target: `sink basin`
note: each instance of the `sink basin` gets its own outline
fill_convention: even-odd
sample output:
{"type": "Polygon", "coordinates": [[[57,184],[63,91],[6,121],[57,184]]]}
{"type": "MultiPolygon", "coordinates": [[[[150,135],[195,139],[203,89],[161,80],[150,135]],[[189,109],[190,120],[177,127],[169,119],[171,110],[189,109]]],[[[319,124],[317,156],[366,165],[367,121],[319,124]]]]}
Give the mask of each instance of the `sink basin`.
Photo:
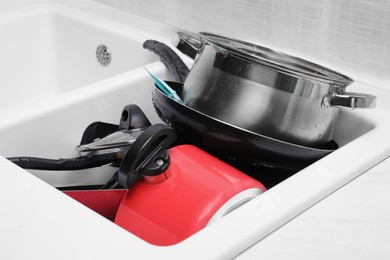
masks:
{"type": "MultiPolygon", "coordinates": [[[[154,86],[143,66],[162,79],[171,81],[171,76],[163,64],[141,47],[144,40],[151,38],[159,40],[157,36],[137,29],[145,21],[136,17],[127,17],[124,24],[116,23],[83,11],[57,5],[46,8],[39,8],[1,18],[0,23],[7,35],[5,47],[10,49],[4,56],[8,66],[2,63],[0,69],[7,72],[0,77],[10,90],[0,103],[0,182],[4,184],[0,192],[5,199],[0,202],[3,212],[0,227],[1,239],[7,242],[1,255],[18,258],[55,258],[60,251],[67,258],[102,258],[144,259],[163,258],[186,259],[190,256],[195,259],[228,259],[232,258],[325,197],[390,155],[390,142],[383,142],[383,136],[390,131],[390,124],[383,118],[389,118],[389,113],[378,109],[359,111],[342,110],[335,132],[335,140],[341,148],[299,172],[180,243],[169,247],[160,247],[149,244],[68,197],[54,187],[101,184],[111,177],[115,169],[106,166],[98,169],[69,172],[26,171],[7,161],[4,157],[17,156],[33,156],[53,158],[76,156],[75,146],[79,144],[84,129],[92,122],[99,121],[117,124],[123,107],[128,104],[138,104],[153,124],[160,121],[152,105],[151,92],[154,86]],[[112,54],[111,64],[105,67],[97,62],[95,55],[96,48],[101,44],[108,46],[112,54]],[[370,150],[369,156],[362,156],[362,152],[370,150]],[[18,40],[11,41],[11,36],[18,40]]],[[[121,14],[89,2],[89,8],[111,17],[121,14]]],[[[169,42],[170,33],[160,40],[169,42]]],[[[152,24],[160,29],[165,26],[152,24]]],[[[73,4],[79,1],[68,1],[73,4]]]]}
{"type": "MultiPolygon", "coordinates": [[[[75,156],[75,146],[79,143],[83,132],[87,125],[95,121],[107,121],[118,124],[122,107],[131,103],[137,103],[151,120],[159,121],[151,106],[151,100],[147,97],[153,86],[151,79],[146,80],[146,74],[143,66],[151,64],[148,68],[158,75],[170,78],[161,62],[154,63],[159,58],[154,54],[142,48],[144,40],[152,39],[161,40],[155,34],[97,16],[61,5],[40,5],[5,14],[0,19],[0,29],[2,33],[0,47],[3,51],[0,66],[2,87],[8,89],[0,97],[0,135],[2,135],[0,152],[3,156],[26,155],[50,158],[71,157],[75,156]],[[99,46],[106,46],[110,55],[110,64],[101,64],[96,53],[99,46]]],[[[88,170],[83,176],[66,172],[59,172],[55,175],[45,172],[36,172],[37,176],[54,186],[82,185],[100,183],[108,178],[112,173],[112,168],[104,168],[93,172],[93,178],[88,178],[88,170]]]]}
{"type": "Polygon", "coordinates": [[[151,36],[142,31],[128,27],[124,29],[120,25],[91,16],[81,16],[68,11],[62,8],[40,8],[0,17],[0,30],[2,35],[0,43],[1,59],[0,67],[2,87],[8,90],[0,96],[0,115],[24,107],[52,98],[113,76],[139,67],[157,60],[155,56],[143,50],[142,45],[143,41],[151,36]],[[96,55],[97,48],[101,45],[106,46],[111,56],[111,61],[109,65],[105,66],[98,62],[96,55]]]}

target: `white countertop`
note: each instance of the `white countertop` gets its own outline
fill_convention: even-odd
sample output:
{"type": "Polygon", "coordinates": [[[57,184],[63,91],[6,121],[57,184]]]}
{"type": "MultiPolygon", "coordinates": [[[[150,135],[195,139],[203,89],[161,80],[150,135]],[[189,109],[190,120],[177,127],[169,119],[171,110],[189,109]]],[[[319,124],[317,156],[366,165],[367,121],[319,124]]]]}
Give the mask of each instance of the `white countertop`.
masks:
{"type": "Polygon", "coordinates": [[[240,255],[237,259],[367,259],[390,259],[390,249],[389,245],[390,239],[390,159],[387,159],[318,203],[292,220],[240,255]]]}

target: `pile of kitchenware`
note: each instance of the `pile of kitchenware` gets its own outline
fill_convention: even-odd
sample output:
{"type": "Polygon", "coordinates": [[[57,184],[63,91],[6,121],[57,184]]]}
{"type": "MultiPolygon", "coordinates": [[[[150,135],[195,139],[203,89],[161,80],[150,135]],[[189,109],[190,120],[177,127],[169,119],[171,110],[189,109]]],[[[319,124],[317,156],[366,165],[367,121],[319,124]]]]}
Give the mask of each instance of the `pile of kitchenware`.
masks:
{"type": "Polygon", "coordinates": [[[177,103],[159,90],[153,92],[153,101],[157,112],[166,123],[176,129],[179,135],[213,153],[243,161],[256,163],[274,168],[300,170],[339,148],[333,139],[333,130],[338,118],[340,107],[357,108],[370,108],[375,106],[376,97],[372,95],[346,92],[346,87],[353,82],[351,78],[311,62],[268,49],[261,46],[208,33],[193,34],[178,32],[173,42],[178,49],[195,60],[193,66],[184,82],[167,82],[183,101],[177,103]]]}
{"type": "Polygon", "coordinates": [[[7,159],[25,169],[51,170],[77,170],[97,167],[108,164],[118,169],[109,181],[99,187],[67,187],[62,189],[63,192],[103,216],[148,242],[157,245],[171,245],[180,242],[206,226],[213,223],[233,210],[257,196],[266,190],[262,183],[193,145],[188,144],[174,145],[176,134],[174,129],[163,124],[151,124],[140,108],[132,104],[123,108],[118,125],[102,122],[93,122],[84,131],[80,144],[76,149],[79,153],[79,157],[73,158],[52,159],[32,157],[11,157],[7,159]]]}
{"type": "MultiPolygon", "coordinates": [[[[339,107],[366,108],[375,106],[375,97],[367,94],[349,93],[344,90],[353,81],[345,76],[313,63],[246,42],[207,33],[192,34],[180,32],[174,40],[174,45],[196,61],[190,71],[176,53],[164,44],[151,40],[145,42],[143,47],[157,54],[172,72],[177,82],[165,82],[151,74],[157,84],[152,94],[152,100],[157,113],[166,124],[151,124],[140,108],[132,103],[122,110],[118,125],[101,122],[93,122],[86,128],[76,149],[80,155],[75,158],[52,159],[31,157],[13,157],[8,159],[23,168],[45,170],[75,170],[91,168],[108,164],[118,169],[108,182],[98,187],[67,187],[63,192],[148,242],[157,245],[170,245],[178,243],[257,196],[266,190],[265,186],[246,171],[246,166],[260,165],[267,168],[296,172],[335,150],[339,147],[333,140],[333,129],[337,121],[339,107]]],[[[256,175],[263,175],[260,170],[256,175]]]]}

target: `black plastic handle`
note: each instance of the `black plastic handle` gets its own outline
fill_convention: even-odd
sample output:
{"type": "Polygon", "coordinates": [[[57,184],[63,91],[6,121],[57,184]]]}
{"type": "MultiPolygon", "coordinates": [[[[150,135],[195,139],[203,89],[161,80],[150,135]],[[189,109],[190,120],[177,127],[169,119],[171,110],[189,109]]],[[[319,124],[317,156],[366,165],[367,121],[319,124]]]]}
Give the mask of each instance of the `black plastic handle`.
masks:
{"type": "Polygon", "coordinates": [[[74,158],[69,158],[51,159],[35,157],[12,157],[6,158],[10,161],[22,168],[27,169],[41,170],[56,171],[66,171],[87,169],[101,166],[118,161],[115,153],[113,154],[108,154],[89,156],[80,157],[74,158]]]}
{"type": "Polygon", "coordinates": [[[172,73],[176,81],[180,82],[184,82],[188,75],[190,70],[180,57],[180,56],[164,43],[153,40],[146,40],[143,45],[144,48],[151,51],[160,57],[160,59],[168,68],[172,73]]]}
{"type": "Polygon", "coordinates": [[[134,104],[129,104],[131,105],[128,105],[123,108],[119,124],[119,130],[128,130],[140,128],[143,128],[151,126],[151,123],[143,112],[138,106],[134,104]]]}
{"type": "Polygon", "coordinates": [[[119,168],[118,175],[118,181],[121,186],[125,188],[129,188],[133,186],[142,174],[149,176],[157,175],[166,170],[169,165],[169,158],[168,153],[164,151],[176,140],[176,133],[174,129],[163,124],[155,124],[146,129],[136,140],[127,152],[124,157],[119,168]]]}

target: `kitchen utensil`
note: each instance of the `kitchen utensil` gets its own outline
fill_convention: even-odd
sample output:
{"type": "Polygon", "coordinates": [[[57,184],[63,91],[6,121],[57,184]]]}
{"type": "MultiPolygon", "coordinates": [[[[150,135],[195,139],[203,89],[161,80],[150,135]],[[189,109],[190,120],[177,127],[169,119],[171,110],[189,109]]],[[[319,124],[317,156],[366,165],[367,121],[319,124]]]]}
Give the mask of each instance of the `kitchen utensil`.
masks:
{"type": "Polygon", "coordinates": [[[140,177],[152,177],[160,174],[168,168],[170,162],[167,150],[172,143],[176,140],[176,132],[171,128],[163,124],[156,124],[151,126],[140,135],[131,147],[133,148],[128,150],[119,167],[118,176],[118,182],[122,187],[129,188],[133,186],[140,177]]]}
{"type": "MultiPolygon", "coordinates": [[[[258,163],[269,167],[291,169],[299,170],[327,155],[339,147],[334,141],[329,142],[327,147],[321,148],[314,148],[295,144],[283,141],[259,134],[227,123],[212,117],[183,104],[176,102],[156,88],[152,93],[153,103],[157,112],[161,119],[176,130],[179,135],[188,141],[205,149],[210,153],[227,157],[231,157],[235,159],[251,163],[258,163]]],[[[182,94],[183,84],[172,82],[166,82],[170,87],[176,91],[179,96],[182,94]]]]}
{"type": "Polygon", "coordinates": [[[182,60],[170,47],[163,43],[155,40],[148,40],[144,42],[143,47],[159,56],[160,60],[165,64],[172,73],[174,77],[175,81],[184,82],[187,76],[188,76],[189,70],[185,63],[182,60]]]}
{"type": "Polygon", "coordinates": [[[266,188],[259,182],[202,150],[192,145],[182,145],[169,148],[171,143],[175,140],[176,135],[174,129],[162,124],[155,124],[146,129],[133,144],[122,161],[119,172],[119,183],[124,189],[96,190],[63,190],[64,193],[139,237],[150,243],[161,246],[172,245],[180,242],[205,227],[214,223],[237,208],[264,192],[266,188]]]}
{"type": "Polygon", "coordinates": [[[175,138],[175,130],[162,124],[156,124],[147,129],[133,144],[122,161],[119,172],[119,182],[121,186],[129,188],[120,205],[116,214],[115,223],[148,242],[159,246],[172,245],[182,241],[207,225],[211,224],[243,204],[265,191],[265,187],[259,182],[198,148],[192,145],[181,145],[167,149],[175,138]]]}
{"type": "Polygon", "coordinates": [[[373,95],[346,92],[346,87],[353,82],[351,78],[314,63],[271,50],[251,43],[203,32],[196,36],[179,32],[172,43],[190,57],[196,57],[194,64],[184,83],[183,92],[181,97],[186,105],[200,112],[227,123],[265,136],[300,145],[321,148],[326,148],[333,138],[333,129],[337,121],[339,107],[362,108],[374,107],[376,99],[373,95]]]}
{"type": "Polygon", "coordinates": [[[9,157],[7,159],[19,166],[26,169],[59,171],[68,170],[79,170],[102,166],[111,163],[114,165],[118,165],[129,148],[143,131],[151,125],[145,115],[139,107],[135,105],[127,105],[122,111],[119,125],[115,125],[102,122],[95,122],[89,125],[85,130],[81,139],[81,144],[75,148],[80,156],[73,158],[68,158],[52,159],[27,156],[21,157],[9,157]]]}

